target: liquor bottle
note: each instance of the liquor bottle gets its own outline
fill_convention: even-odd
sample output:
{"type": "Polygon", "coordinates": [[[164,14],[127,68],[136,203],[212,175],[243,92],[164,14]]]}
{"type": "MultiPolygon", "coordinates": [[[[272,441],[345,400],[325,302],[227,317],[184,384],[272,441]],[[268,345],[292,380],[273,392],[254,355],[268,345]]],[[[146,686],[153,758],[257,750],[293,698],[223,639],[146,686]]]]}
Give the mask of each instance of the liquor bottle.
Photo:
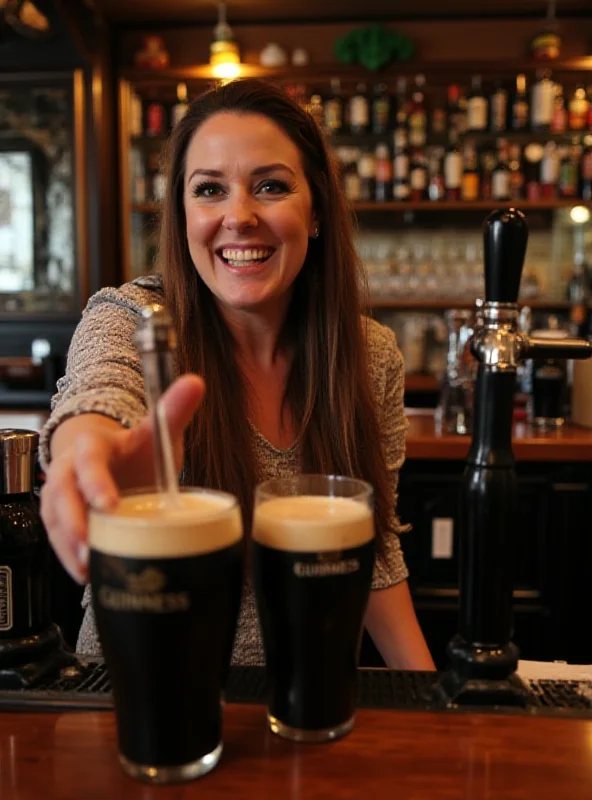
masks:
{"type": "Polygon", "coordinates": [[[447,118],[446,109],[439,106],[433,109],[431,117],[431,130],[434,135],[441,136],[445,134],[447,127],[447,118]]]}
{"type": "Polygon", "coordinates": [[[171,127],[174,128],[177,124],[186,114],[189,108],[187,85],[182,82],[177,85],[177,101],[173,106],[171,110],[171,127]]]}
{"type": "Polygon", "coordinates": [[[497,162],[497,154],[489,149],[481,154],[481,186],[480,191],[481,199],[486,200],[492,200],[492,181],[493,171],[497,162]]]}
{"type": "Polygon", "coordinates": [[[592,136],[587,136],[584,140],[584,148],[581,155],[580,164],[580,196],[585,202],[592,202],[592,136]]]}
{"type": "Polygon", "coordinates": [[[587,86],[588,109],[588,115],[586,127],[588,131],[592,131],[592,84],[587,86]]]}
{"type": "Polygon", "coordinates": [[[467,128],[467,118],[466,107],[463,102],[461,87],[456,84],[453,84],[448,87],[448,113],[449,127],[451,131],[455,131],[457,135],[463,134],[467,128]]]}
{"type": "Polygon", "coordinates": [[[543,157],[541,161],[540,171],[541,189],[541,196],[545,199],[554,199],[557,195],[557,185],[559,177],[559,162],[556,143],[551,141],[544,146],[543,157]]]}
{"type": "Polygon", "coordinates": [[[590,108],[590,102],[585,87],[581,84],[576,87],[572,96],[569,101],[568,108],[568,123],[570,130],[584,130],[588,121],[588,115],[590,108]]]}
{"type": "Polygon", "coordinates": [[[524,149],[524,173],[525,195],[527,200],[535,202],[541,199],[542,193],[541,168],[542,159],[544,154],[544,149],[543,145],[537,142],[531,142],[526,145],[524,149]]]}
{"type": "Polygon", "coordinates": [[[412,152],[410,163],[410,196],[412,202],[419,202],[425,200],[427,195],[427,189],[428,179],[426,159],[423,150],[416,148],[412,152]]]}
{"type": "Polygon", "coordinates": [[[559,196],[563,198],[569,198],[576,197],[578,192],[579,174],[579,161],[577,144],[575,143],[570,147],[564,148],[563,155],[560,163],[559,182],[558,184],[559,196]]]}
{"type": "Polygon", "coordinates": [[[451,129],[450,133],[449,144],[444,157],[444,180],[447,200],[456,201],[460,199],[463,170],[463,162],[462,155],[458,147],[458,135],[455,129],[451,129]]]}
{"type": "Polygon", "coordinates": [[[375,198],[376,202],[388,202],[392,196],[393,174],[393,163],[390,157],[388,146],[384,143],[380,143],[376,146],[375,153],[375,171],[376,175],[375,188],[375,198]]]}
{"type": "Polygon", "coordinates": [[[508,93],[501,81],[497,81],[495,90],[490,97],[490,130],[494,133],[501,133],[506,131],[508,122],[508,93]]]}
{"type": "Polygon", "coordinates": [[[142,136],[143,131],[143,115],[142,102],[140,97],[133,89],[130,93],[130,106],[129,121],[130,135],[136,137],[142,136]]]}
{"type": "Polygon", "coordinates": [[[507,144],[504,139],[499,141],[497,160],[496,164],[492,172],[492,200],[505,201],[510,200],[510,171],[507,162],[507,144]]]}
{"type": "Polygon", "coordinates": [[[374,153],[364,150],[360,156],[358,163],[358,172],[360,179],[360,192],[359,199],[363,202],[369,202],[375,199],[376,162],[374,153]]]}
{"type": "Polygon", "coordinates": [[[568,120],[568,116],[565,104],[565,102],[562,84],[555,83],[555,90],[554,105],[551,126],[551,133],[563,133],[567,130],[568,120]]]}
{"type": "Polygon", "coordinates": [[[343,101],[341,94],[340,78],[332,77],[330,83],[331,89],[331,93],[325,100],[323,108],[324,117],[323,122],[323,127],[326,133],[330,135],[335,135],[341,133],[343,126],[343,118],[344,114],[343,101]]]}
{"type": "Polygon", "coordinates": [[[522,199],[524,195],[525,175],[522,167],[521,150],[520,144],[512,143],[509,148],[508,152],[509,154],[508,167],[510,171],[510,200],[516,200],[522,199]]]}
{"type": "Polygon", "coordinates": [[[324,112],[322,96],[317,92],[313,92],[310,97],[307,110],[321,129],[324,124],[324,112]]]}
{"type": "Polygon", "coordinates": [[[529,105],[526,90],[526,78],[524,74],[519,74],[516,79],[516,88],[512,104],[511,117],[511,126],[513,131],[522,131],[527,129],[529,118],[529,105]]]}
{"type": "Polygon", "coordinates": [[[479,199],[480,193],[480,185],[477,154],[474,145],[470,144],[465,147],[463,158],[464,165],[461,188],[461,196],[463,201],[475,201],[479,199]]]}
{"type": "Polygon", "coordinates": [[[391,103],[386,84],[380,83],[375,85],[374,90],[374,94],[372,102],[372,110],[371,114],[372,124],[372,133],[379,135],[385,134],[388,131],[391,117],[391,103]]]}
{"type": "Polygon", "coordinates": [[[342,171],[344,191],[347,198],[350,202],[354,203],[360,200],[360,195],[361,183],[358,168],[359,149],[355,148],[347,148],[343,159],[344,165],[342,171]]]}
{"type": "Polygon", "coordinates": [[[366,92],[366,85],[363,83],[359,83],[356,88],[356,93],[349,99],[348,110],[350,132],[355,135],[360,135],[364,134],[368,131],[369,121],[369,104],[366,92]]]}
{"type": "Polygon", "coordinates": [[[165,130],[165,110],[162,103],[155,101],[148,105],[146,113],[146,132],[148,136],[159,136],[164,134],[165,130]]]}
{"type": "Polygon", "coordinates": [[[555,85],[551,79],[551,74],[549,70],[541,70],[537,72],[536,79],[532,86],[531,95],[531,126],[534,131],[546,131],[550,130],[553,117],[555,94],[555,85]]]}
{"type": "Polygon", "coordinates": [[[393,199],[399,201],[410,199],[410,162],[409,158],[407,130],[405,124],[405,112],[401,109],[397,115],[397,125],[394,132],[393,186],[393,199]]]}
{"type": "Polygon", "coordinates": [[[442,171],[442,165],[443,151],[439,148],[434,148],[430,156],[428,163],[428,189],[427,191],[429,200],[436,202],[444,199],[445,195],[445,188],[444,179],[442,171]]]}
{"type": "Polygon", "coordinates": [[[481,75],[473,75],[471,83],[471,89],[467,101],[467,127],[468,131],[477,132],[485,131],[487,129],[488,115],[488,102],[482,90],[481,79],[481,75]]]}
{"type": "Polygon", "coordinates": [[[419,73],[415,78],[415,88],[413,92],[408,117],[409,139],[409,143],[411,147],[423,147],[426,141],[427,127],[427,114],[424,89],[425,83],[425,76],[419,73]]]}
{"type": "Polygon", "coordinates": [[[406,126],[408,119],[410,102],[407,96],[407,77],[398,77],[396,85],[396,100],[395,119],[399,121],[402,120],[406,126]]]}

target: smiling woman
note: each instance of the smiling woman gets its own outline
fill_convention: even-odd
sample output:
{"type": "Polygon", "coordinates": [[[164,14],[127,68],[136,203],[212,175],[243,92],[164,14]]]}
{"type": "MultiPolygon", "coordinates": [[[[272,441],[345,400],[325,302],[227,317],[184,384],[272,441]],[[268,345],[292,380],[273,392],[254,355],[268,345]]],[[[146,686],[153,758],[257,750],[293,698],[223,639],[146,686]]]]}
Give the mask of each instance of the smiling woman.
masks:
{"type": "MultiPolygon", "coordinates": [[[[69,571],[81,581],[86,577],[86,537],[88,505],[108,507],[117,502],[118,492],[154,481],[149,455],[152,433],[147,419],[140,363],[132,336],[144,304],[163,301],[176,325],[179,377],[163,398],[173,441],[184,452],[182,478],[186,484],[222,489],[239,498],[247,534],[251,527],[255,486],[262,480],[305,472],[343,475],[365,479],[374,489],[377,555],[365,624],[388,665],[422,669],[434,667],[412,608],[398,534],[404,529],[396,514],[398,474],[404,458],[403,366],[393,333],[361,315],[363,275],[353,242],[352,222],[327,145],[313,118],[280,90],[255,79],[229,82],[200,96],[175,128],[169,142],[167,184],[162,213],[159,275],[139,279],[116,290],[104,289],[91,299],[71,345],[67,370],[42,437],[43,459],[48,475],[41,506],[53,545],[69,571]]],[[[244,592],[233,658],[238,663],[262,663],[264,659],[250,579],[244,592]]],[[[78,645],[85,652],[100,652],[92,610],[88,606],[78,645]]]]}

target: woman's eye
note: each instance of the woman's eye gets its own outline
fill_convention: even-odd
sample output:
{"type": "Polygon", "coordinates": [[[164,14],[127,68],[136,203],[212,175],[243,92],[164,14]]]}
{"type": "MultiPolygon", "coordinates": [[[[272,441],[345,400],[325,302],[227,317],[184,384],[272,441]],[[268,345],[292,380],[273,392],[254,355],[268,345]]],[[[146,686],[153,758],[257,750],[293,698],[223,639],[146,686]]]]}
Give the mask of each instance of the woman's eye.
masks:
{"type": "Polygon", "coordinates": [[[258,188],[258,191],[267,194],[286,194],[289,190],[289,186],[283,181],[275,179],[270,179],[261,183],[258,188]]]}
{"type": "Polygon", "coordinates": [[[194,197],[199,197],[210,198],[215,197],[222,193],[222,188],[219,184],[211,182],[205,182],[194,186],[192,193],[194,197]]]}

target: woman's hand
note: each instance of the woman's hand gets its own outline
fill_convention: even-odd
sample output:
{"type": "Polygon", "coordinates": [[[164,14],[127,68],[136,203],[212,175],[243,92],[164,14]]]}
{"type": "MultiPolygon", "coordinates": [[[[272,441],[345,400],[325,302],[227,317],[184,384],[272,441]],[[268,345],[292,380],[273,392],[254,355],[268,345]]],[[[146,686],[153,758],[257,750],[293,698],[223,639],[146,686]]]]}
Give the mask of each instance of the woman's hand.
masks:
{"type": "MultiPolygon", "coordinates": [[[[88,560],[87,527],[88,507],[104,511],[116,505],[120,490],[154,484],[153,428],[152,415],[148,415],[134,428],[127,430],[108,418],[94,414],[70,418],[57,428],[52,439],[52,457],[41,494],[41,514],[51,543],[60,560],[70,575],[80,583],[86,581],[88,560]]],[[[183,456],[183,432],[201,403],[205,390],[203,380],[195,375],[183,375],[161,396],[179,470],[183,456]]]]}

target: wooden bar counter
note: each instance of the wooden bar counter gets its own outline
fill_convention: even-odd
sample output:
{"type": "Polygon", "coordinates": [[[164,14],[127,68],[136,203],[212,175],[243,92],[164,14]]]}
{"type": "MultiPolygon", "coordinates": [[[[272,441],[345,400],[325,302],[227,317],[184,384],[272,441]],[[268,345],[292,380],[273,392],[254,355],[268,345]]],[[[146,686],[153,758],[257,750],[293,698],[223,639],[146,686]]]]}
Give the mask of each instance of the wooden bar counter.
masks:
{"type": "MultiPolygon", "coordinates": [[[[516,460],[525,461],[555,462],[559,461],[580,462],[592,462],[592,429],[586,428],[569,423],[557,429],[540,429],[526,422],[515,422],[513,434],[513,449],[516,460]]],[[[468,454],[471,437],[444,433],[438,427],[432,409],[407,409],[406,413],[409,423],[407,434],[406,458],[411,459],[441,459],[464,460],[468,454]]]]}
{"type": "Polygon", "coordinates": [[[211,774],[190,783],[167,787],[153,787],[124,776],[117,761],[113,712],[6,712],[0,714],[0,797],[4,800],[119,800],[187,800],[194,798],[321,800],[511,800],[589,800],[592,796],[592,720],[458,712],[391,711],[359,710],[355,730],[341,741],[319,745],[301,745],[283,741],[266,730],[264,706],[230,705],[225,710],[225,749],[220,764],[211,774]]]}

